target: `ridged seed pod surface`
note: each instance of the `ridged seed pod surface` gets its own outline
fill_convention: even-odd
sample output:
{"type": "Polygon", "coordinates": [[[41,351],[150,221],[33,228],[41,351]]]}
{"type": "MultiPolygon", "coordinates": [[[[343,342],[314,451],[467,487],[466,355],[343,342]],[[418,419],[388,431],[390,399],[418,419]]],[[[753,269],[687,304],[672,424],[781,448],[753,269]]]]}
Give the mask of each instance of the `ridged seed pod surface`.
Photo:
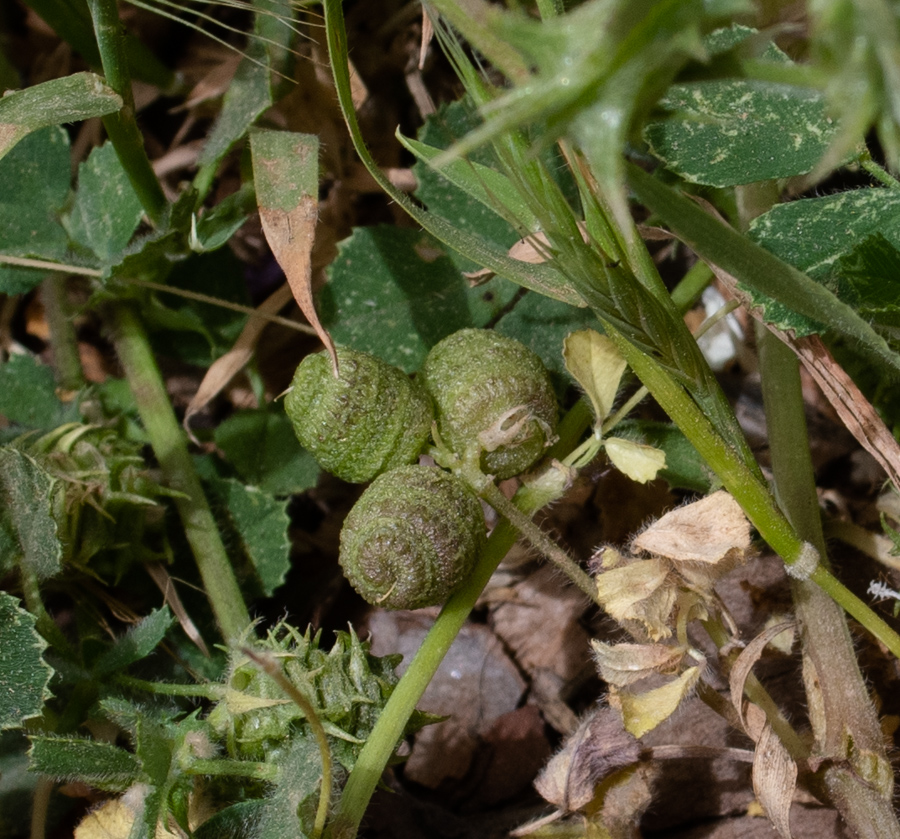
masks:
{"type": "MultiPolygon", "coordinates": [[[[483,454],[482,469],[500,479],[511,477],[527,470],[542,454],[558,420],[558,406],[548,372],[538,356],[519,342],[490,330],[464,329],[449,336],[433,347],[425,361],[421,374],[422,382],[434,400],[439,433],[445,445],[461,456],[466,447],[515,408],[523,405],[531,415],[511,442],[483,454]]],[[[509,418],[507,425],[513,425],[521,414],[509,418]]]]}
{"type": "Polygon", "coordinates": [[[363,483],[392,468],[414,462],[429,437],[433,415],[430,399],[422,387],[415,383],[399,369],[370,354],[339,346],[338,351],[339,378],[334,377],[330,357],[324,352],[307,356],[298,367],[293,378],[291,390],[285,398],[285,408],[301,445],[311,452],[323,469],[348,482],[363,483]]]}
{"type": "Polygon", "coordinates": [[[341,534],[340,563],[347,578],[359,594],[370,603],[391,609],[413,609],[442,604],[459,584],[471,573],[485,540],[484,514],[481,503],[469,487],[458,478],[437,468],[414,465],[398,468],[379,476],[362,495],[345,520],[341,534]]]}

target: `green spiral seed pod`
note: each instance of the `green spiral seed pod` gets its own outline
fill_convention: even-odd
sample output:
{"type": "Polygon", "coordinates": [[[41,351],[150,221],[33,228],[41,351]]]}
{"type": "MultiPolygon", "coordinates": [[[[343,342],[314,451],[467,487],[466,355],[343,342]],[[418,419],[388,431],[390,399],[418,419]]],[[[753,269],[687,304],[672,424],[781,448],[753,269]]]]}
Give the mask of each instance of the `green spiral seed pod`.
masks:
{"type": "Polygon", "coordinates": [[[434,400],[439,432],[443,443],[460,456],[472,442],[478,441],[484,450],[481,462],[482,470],[500,479],[509,478],[527,470],[541,455],[553,436],[558,418],[558,406],[548,372],[538,356],[519,342],[490,330],[464,329],[447,337],[432,348],[421,371],[421,381],[434,400]]]}
{"type": "Polygon", "coordinates": [[[301,445],[311,452],[323,469],[348,482],[363,483],[392,468],[414,462],[428,439],[433,419],[432,405],[425,391],[397,368],[370,354],[341,347],[337,349],[340,377],[335,378],[329,356],[324,352],[308,356],[299,365],[293,378],[292,387],[285,399],[285,408],[301,445]]]}
{"type": "Polygon", "coordinates": [[[348,580],[358,593],[370,603],[391,609],[415,609],[443,603],[457,586],[471,573],[485,540],[484,514],[478,498],[462,480],[437,468],[412,465],[397,468],[378,477],[362,495],[345,520],[341,534],[340,563],[348,580]]]}

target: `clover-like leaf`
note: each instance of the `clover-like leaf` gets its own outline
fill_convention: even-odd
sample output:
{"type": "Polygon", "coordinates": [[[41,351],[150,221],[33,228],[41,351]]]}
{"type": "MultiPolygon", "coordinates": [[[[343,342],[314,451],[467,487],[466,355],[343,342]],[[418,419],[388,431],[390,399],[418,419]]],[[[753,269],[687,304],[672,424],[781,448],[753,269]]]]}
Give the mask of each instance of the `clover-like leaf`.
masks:
{"type": "Polygon", "coordinates": [[[566,368],[586,393],[593,407],[596,426],[600,425],[612,411],[616,395],[627,364],[611,339],[590,329],[575,331],[567,336],[563,345],[563,352],[566,368]]]}
{"type": "Polygon", "coordinates": [[[617,437],[612,437],[604,439],[604,447],[610,460],[616,468],[628,477],[640,483],[646,483],[656,478],[660,471],[666,467],[666,457],[665,452],[652,446],[617,437]]]}

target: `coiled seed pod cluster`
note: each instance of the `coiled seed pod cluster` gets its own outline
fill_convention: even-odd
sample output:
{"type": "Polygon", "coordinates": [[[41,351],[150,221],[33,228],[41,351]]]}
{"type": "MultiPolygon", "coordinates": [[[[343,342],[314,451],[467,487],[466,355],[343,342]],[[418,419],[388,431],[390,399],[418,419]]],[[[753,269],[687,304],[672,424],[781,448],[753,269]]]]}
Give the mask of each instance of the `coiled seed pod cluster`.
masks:
{"type": "Polygon", "coordinates": [[[499,478],[513,477],[532,466],[552,440],[558,410],[549,375],[537,356],[518,342],[487,330],[463,329],[433,347],[420,374],[421,385],[374,356],[344,348],[338,348],[339,377],[335,379],[326,353],[307,357],[297,369],[285,406],[301,444],[313,454],[322,468],[351,483],[373,480],[346,518],[341,536],[340,563],[348,580],[367,601],[388,608],[414,609],[443,603],[473,569],[485,540],[484,514],[478,497],[462,479],[441,469],[412,464],[425,447],[435,416],[442,445],[463,458],[470,452],[482,452],[481,469],[499,478]]]}
{"type": "Polygon", "coordinates": [[[339,376],[334,376],[329,356],[324,352],[308,356],[299,365],[293,378],[291,389],[285,399],[285,408],[301,445],[311,452],[323,469],[350,483],[363,483],[392,468],[414,462],[429,438],[433,414],[429,398],[425,392],[399,369],[370,354],[341,347],[337,349],[339,376]]]}
{"type": "Polygon", "coordinates": [[[538,356],[519,342],[489,330],[465,329],[450,335],[432,348],[422,368],[422,381],[435,403],[438,428],[442,442],[461,457],[475,440],[485,450],[481,460],[482,470],[500,479],[512,477],[523,472],[533,465],[551,441],[558,419],[558,406],[549,374],[538,356]]]}

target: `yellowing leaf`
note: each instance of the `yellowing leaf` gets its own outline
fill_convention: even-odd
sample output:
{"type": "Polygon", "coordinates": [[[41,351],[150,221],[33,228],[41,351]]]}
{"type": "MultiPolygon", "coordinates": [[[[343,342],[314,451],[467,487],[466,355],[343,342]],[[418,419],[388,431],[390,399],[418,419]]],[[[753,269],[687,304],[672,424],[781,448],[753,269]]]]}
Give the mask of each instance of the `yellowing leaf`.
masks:
{"type": "Polygon", "coordinates": [[[671,672],[683,658],[684,650],[678,647],[660,644],[636,644],[630,643],[612,644],[591,640],[594,656],[601,678],[609,684],[621,687],[626,686],[655,672],[662,673],[671,672]]]}
{"type": "Polygon", "coordinates": [[[628,732],[639,738],[657,726],[671,715],[693,688],[699,679],[701,672],[699,667],[693,667],[686,670],[676,679],[658,688],[641,693],[633,693],[624,690],[615,692],[616,703],[621,711],[625,727],[628,732]]]}
{"type": "Polygon", "coordinates": [[[611,413],[622,376],[627,366],[611,339],[592,330],[586,329],[571,333],[565,340],[563,352],[566,368],[584,390],[592,403],[596,424],[600,424],[611,413]]]}
{"type": "Polygon", "coordinates": [[[740,507],[731,495],[724,491],[719,491],[695,502],[669,512],[641,533],[633,542],[633,548],[677,561],[705,562],[715,564],[736,552],[742,553],[750,548],[750,524],[740,507]]]}
{"type": "Polygon", "coordinates": [[[605,450],[611,462],[624,474],[631,479],[640,483],[645,483],[656,478],[658,472],[666,466],[666,457],[663,451],[654,447],[621,438],[611,437],[604,441],[605,450]]]}

